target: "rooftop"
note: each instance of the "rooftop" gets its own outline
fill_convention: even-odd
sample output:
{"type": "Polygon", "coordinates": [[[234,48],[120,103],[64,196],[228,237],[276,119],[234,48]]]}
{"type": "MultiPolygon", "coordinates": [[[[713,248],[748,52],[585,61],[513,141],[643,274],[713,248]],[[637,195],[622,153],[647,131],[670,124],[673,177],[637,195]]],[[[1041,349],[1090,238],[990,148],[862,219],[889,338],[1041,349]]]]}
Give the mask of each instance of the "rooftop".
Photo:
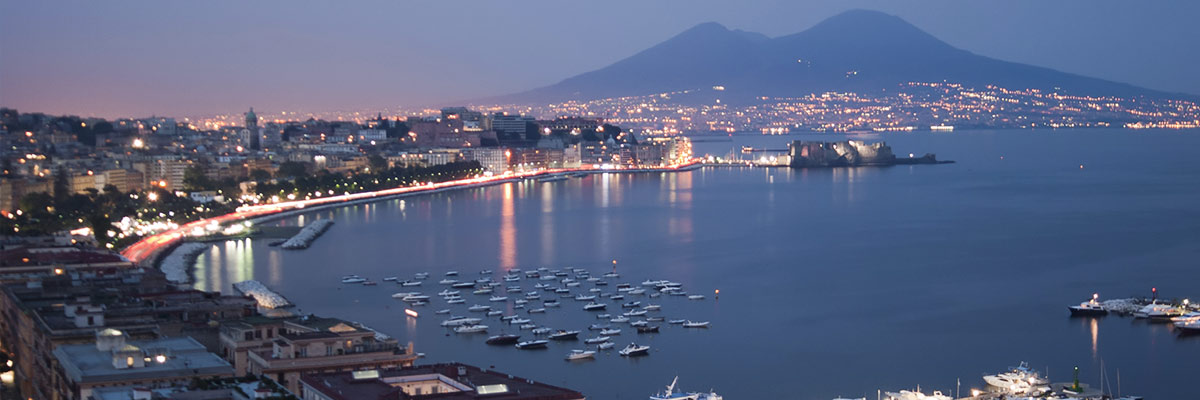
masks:
{"type": "Polygon", "coordinates": [[[63,345],[54,350],[54,354],[69,378],[76,382],[94,383],[126,380],[183,377],[199,375],[233,374],[233,369],[230,364],[216,355],[209,352],[198,342],[190,337],[180,337],[154,340],[138,341],[129,341],[126,347],[131,346],[144,351],[146,357],[152,358],[145,366],[120,369],[113,366],[113,352],[99,350],[95,344],[63,345]],[[160,363],[157,355],[165,355],[160,363]]]}
{"type": "Polygon", "coordinates": [[[399,369],[329,373],[307,375],[300,377],[303,384],[333,399],[343,400],[410,399],[465,400],[476,399],[511,400],[566,400],[585,399],[584,395],[576,391],[546,384],[494,371],[489,371],[465,364],[452,363],[425,365],[399,369]],[[404,392],[402,385],[415,381],[439,379],[445,387],[452,387],[465,390],[433,394],[411,395],[404,392]]]}

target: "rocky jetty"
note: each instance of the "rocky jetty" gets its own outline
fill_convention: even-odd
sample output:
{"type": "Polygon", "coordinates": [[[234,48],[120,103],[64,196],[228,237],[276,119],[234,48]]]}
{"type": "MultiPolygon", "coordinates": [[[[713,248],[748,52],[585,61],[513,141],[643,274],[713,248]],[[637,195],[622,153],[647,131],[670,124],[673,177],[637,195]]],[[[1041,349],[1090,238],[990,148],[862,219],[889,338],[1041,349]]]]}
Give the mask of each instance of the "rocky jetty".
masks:
{"type": "Polygon", "coordinates": [[[331,227],[334,221],[329,220],[318,220],[307,225],[298,233],[283,243],[280,247],[287,249],[305,249],[309,247],[313,241],[331,227]]]}
{"type": "Polygon", "coordinates": [[[926,154],[920,157],[897,158],[893,153],[891,148],[884,142],[869,143],[856,140],[848,140],[836,142],[794,141],[789,145],[789,154],[791,158],[790,167],[797,168],[846,167],[861,166],[886,166],[902,164],[933,164],[946,163],[952,161],[937,161],[935,154],[926,154]]]}
{"type": "Polygon", "coordinates": [[[271,290],[259,281],[253,280],[239,282],[232,284],[233,288],[244,295],[249,296],[255,299],[259,306],[266,308],[273,309],[287,307],[293,305],[281,295],[271,290]]]}

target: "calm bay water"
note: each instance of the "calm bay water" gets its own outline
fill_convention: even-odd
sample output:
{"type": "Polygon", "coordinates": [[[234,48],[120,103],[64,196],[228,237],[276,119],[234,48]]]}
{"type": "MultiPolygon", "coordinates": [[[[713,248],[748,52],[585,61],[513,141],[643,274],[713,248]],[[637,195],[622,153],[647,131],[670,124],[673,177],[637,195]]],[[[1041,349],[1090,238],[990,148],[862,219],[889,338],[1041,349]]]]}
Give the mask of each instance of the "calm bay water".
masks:
{"type": "MultiPolygon", "coordinates": [[[[1122,392],[1159,400],[1194,397],[1188,385],[1200,364],[1200,338],[1180,337],[1168,326],[1112,316],[1097,320],[1068,318],[1065,307],[1098,292],[1105,298],[1148,295],[1152,286],[1166,297],[1198,296],[1200,285],[1200,171],[1195,162],[1200,140],[1197,131],[1112,131],[987,131],[866,136],[887,141],[897,154],[933,152],[959,163],[946,165],[798,170],[782,168],[709,168],[674,174],[597,175],[551,183],[523,182],[315,212],[277,222],[288,226],[331,217],[337,224],[306,251],[284,251],[252,239],[218,244],[197,261],[197,288],[227,291],[232,282],[256,278],[286,296],[303,311],[361,322],[415,345],[427,362],[461,361],[580,390],[593,399],[644,399],[680,375],[680,386],[691,391],[713,389],[731,399],[873,397],[877,391],[920,387],[953,393],[960,378],[963,392],[984,385],[980,377],[1025,360],[1057,381],[1070,381],[1071,366],[1080,365],[1082,381],[1096,383],[1102,361],[1113,378],[1119,368],[1122,392]],[[446,307],[463,316],[470,304],[488,304],[486,296],[465,295],[468,303],[450,308],[436,297],[417,320],[407,318],[391,293],[411,290],[384,281],[372,288],[338,283],[341,275],[356,274],[375,279],[431,271],[430,281],[416,289],[433,296],[444,271],[458,269],[467,280],[486,267],[500,275],[507,269],[582,267],[599,274],[611,270],[614,258],[623,283],[668,278],[708,298],[697,302],[678,297],[639,300],[663,305],[663,317],[712,321],[711,330],[688,330],[664,324],[661,335],[637,335],[625,326],[617,347],[636,341],[653,346],[652,355],[634,360],[603,352],[595,361],[565,363],[564,354],[584,343],[552,343],[548,351],[529,351],[485,346],[484,335],[448,335],[434,311],[446,307]]],[[[696,142],[697,153],[725,154],[744,145],[777,149],[798,138],[833,140],[832,136],[736,136],[730,141],[696,142]]],[[[546,326],[583,330],[596,319],[572,299],[563,299],[563,308],[530,318],[546,326]]],[[[485,322],[497,333],[502,322],[492,317],[485,322]]],[[[534,281],[522,280],[522,288],[531,291],[534,281]]]]}

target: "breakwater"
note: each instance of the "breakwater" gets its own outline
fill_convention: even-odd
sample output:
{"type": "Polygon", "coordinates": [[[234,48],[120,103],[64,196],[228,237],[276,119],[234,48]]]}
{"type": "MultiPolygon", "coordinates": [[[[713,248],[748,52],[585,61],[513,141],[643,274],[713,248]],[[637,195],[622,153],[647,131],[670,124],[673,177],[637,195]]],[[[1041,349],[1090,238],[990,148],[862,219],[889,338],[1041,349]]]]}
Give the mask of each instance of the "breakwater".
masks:
{"type": "Polygon", "coordinates": [[[308,224],[298,233],[283,243],[280,247],[284,249],[305,249],[309,247],[313,241],[326,231],[333,225],[333,221],[329,220],[319,220],[308,224]]]}

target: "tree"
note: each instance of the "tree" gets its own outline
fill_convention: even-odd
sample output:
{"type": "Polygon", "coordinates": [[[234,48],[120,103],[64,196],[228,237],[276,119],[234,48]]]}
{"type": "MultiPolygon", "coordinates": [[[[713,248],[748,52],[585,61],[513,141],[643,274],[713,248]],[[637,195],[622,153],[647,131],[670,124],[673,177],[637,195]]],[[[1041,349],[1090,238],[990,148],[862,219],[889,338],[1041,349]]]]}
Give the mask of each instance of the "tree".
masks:
{"type": "Polygon", "coordinates": [[[373,154],[368,157],[369,166],[374,170],[382,170],[387,168],[388,164],[387,160],[383,157],[377,154],[373,154]]]}
{"type": "Polygon", "coordinates": [[[183,182],[184,188],[189,191],[208,190],[213,186],[211,180],[205,173],[203,168],[198,165],[191,165],[185,170],[183,182]]]}
{"type": "Polygon", "coordinates": [[[53,194],[55,203],[61,202],[71,195],[71,185],[69,177],[65,169],[59,168],[55,174],[53,184],[53,194]]]}
{"type": "Polygon", "coordinates": [[[249,175],[251,179],[257,182],[263,182],[267,181],[271,178],[271,174],[265,170],[256,168],[256,169],[251,170],[249,175]]]}
{"type": "Polygon", "coordinates": [[[293,161],[286,161],[282,163],[276,173],[276,177],[297,177],[307,175],[307,169],[304,163],[293,161]]]}

